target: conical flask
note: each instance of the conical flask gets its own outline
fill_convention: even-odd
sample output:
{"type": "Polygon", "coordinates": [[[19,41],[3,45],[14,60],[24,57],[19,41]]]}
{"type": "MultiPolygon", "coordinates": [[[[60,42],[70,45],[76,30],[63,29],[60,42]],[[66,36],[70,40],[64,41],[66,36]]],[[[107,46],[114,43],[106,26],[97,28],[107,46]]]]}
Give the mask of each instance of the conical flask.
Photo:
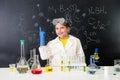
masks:
{"type": "Polygon", "coordinates": [[[31,50],[30,51],[30,58],[28,59],[28,63],[30,70],[32,66],[34,61],[34,57],[36,54],[36,49],[35,48],[31,50]]]}
{"type": "Polygon", "coordinates": [[[39,56],[37,55],[34,56],[34,61],[32,66],[31,69],[31,73],[34,74],[41,74],[42,73],[41,66],[39,60],[39,56]]]}
{"type": "Polygon", "coordinates": [[[49,59],[47,59],[47,64],[45,66],[45,72],[52,72],[53,70],[52,66],[49,64],[51,64],[51,60],[49,59]]]}
{"type": "Polygon", "coordinates": [[[46,67],[50,66],[50,61],[51,60],[47,59],[47,64],[44,66],[46,67]]]}
{"type": "Polygon", "coordinates": [[[17,69],[19,73],[26,73],[27,72],[29,67],[28,68],[28,64],[25,57],[25,55],[24,44],[25,40],[20,40],[21,46],[21,56],[19,62],[17,64],[17,69]]]}
{"type": "Polygon", "coordinates": [[[95,63],[94,59],[94,55],[90,55],[90,64],[88,66],[88,72],[91,74],[95,74],[96,70],[97,72],[98,67],[95,63]]]}

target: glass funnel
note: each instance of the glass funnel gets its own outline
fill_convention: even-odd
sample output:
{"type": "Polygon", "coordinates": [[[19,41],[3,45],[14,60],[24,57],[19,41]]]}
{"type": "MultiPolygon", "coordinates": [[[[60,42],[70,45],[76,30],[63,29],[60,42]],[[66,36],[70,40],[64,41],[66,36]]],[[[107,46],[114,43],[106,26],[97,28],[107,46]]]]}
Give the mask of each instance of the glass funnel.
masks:
{"type": "Polygon", "coordinates": [[[29,67],[25,57],[25,53],[24,44],[25,40],[20,40],[21,48],[21,56],[19,62],[17,64],[17,71],[20,73],[26,73],[27,72],[29,67]]]}

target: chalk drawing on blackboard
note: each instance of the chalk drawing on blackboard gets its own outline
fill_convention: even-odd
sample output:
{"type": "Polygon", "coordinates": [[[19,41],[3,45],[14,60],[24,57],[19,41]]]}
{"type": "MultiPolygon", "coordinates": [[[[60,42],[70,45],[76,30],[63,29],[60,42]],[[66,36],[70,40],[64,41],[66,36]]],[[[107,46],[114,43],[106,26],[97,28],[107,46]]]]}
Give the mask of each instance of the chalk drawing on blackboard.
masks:
{"type": "Polygon", "coordinates": [[[56,14],[57,12],[57,10],[53,7],[55,6],[48,6],[48,12],[51,11],[56,14]]]}
{"type": "Polygon", "coordinates": [[[100,39],[97,37],[93,38],[90,36],[96,36],[97,35],[96,32],[89,32],[92,34],[88,34],[88,32],[86,31],[84,31],[84,34],[86,38],[86,42],[89,43],[91,42],[100,43],[100,39]]]}
{"type": "Polygon", "coordinates": [[[44,13],[43,12],[39,12],[38,16],[39,14],[39,17],[43,17],[44,15],[44,13]]]}
{"type": "Polygon", "coordinates": [[[98,6],[94,7],[92,6],[87,10],[89,11],[89,15],[93,14],[91,15],[98,14],[107,14],[107,11],[106,11],[104,6],[102,6],[96,7],[98,6]]]}
{"type": "Polygon", "coordinates": [[[96,19],[94,17],[90,17],[89,19],[88,17],[88,24],[93,25],[96,23],[96,19]]]}
{"type": "Polygon", "coordinates": [[[34,15],[33,14],[32,19],[35,19],[37,17],[34,15]]]}
{"type": "Polygon", "coordinates": [[[19,27],[22,26],[24,19],[24,13],[21,13],[19,17],[19,21],[18,25],[19,27]]]}
{"type": "Polygon", "coordinates": [[[105,30],[105,27],[106,25],[102,23],[98,20],[97,22],[96,29],[104,31],[102,30],[105,30]]]}
{"type": "Polygon", "coordinates": [[[38,22],[35,22],[34,26],[37,27],[39,26],[38,22]]]}
{"type": "Polygon", "coordinates": [[[79,29],[75,27],[71,27],[71,28],[70,32],[74,35],[78,35],[79,31],[79,29]]]}
{"type": "Polygon", "coordinates": [[[94,27],[91,28],[94,30],[99,30],[103,31],[106,30],[106,26],[109,24],[105,24],[100,21],[101,20],[97,20],[93,17],[89,17],[91,18],[88,18],[88,24],[89,24],[94,27]]]}
{"type": "MultiPolygon", "coordinates": [[[[71,27],[71,33],[76,36],[80,33],[81,35],[83,34],[85,37],[86,42],[85,43],[85,47],[87,50],[87,45],[92,43],[93,42],[97,44],[99,44],[101,42],[99,37],[97,33],[99,31],[104,31],[108,29],[106,29],[108,25],[109,24],[104,23],[106,22],[101,20],[102,16],[103,16],[107,15],[107,11],[105,10],[105,6],[90,6],[84,10],[83,11],[80,7],[79,9],[79,5],[75,4],[70,4],[67,6],[63,4],[60,4],[56,6],[52,5],[48,5],[46,10],[48,10],[45,12],[50,13],[52,13],[55,15],[47,16],[45,15],[44,12],[40,11],[40,6],[41,5],[37,4],[38,12],[37,16],[33,17],[33,19],[37,19],[43,18],[42,19],[46,20],[46,23],[50,25],[48,26],[54,26],[50,24],[53,24],[51,23],[53,18],[57,16],[59,17],[59,16],[63,15],[64,18],[70,23],[71,27]],[[38,15],[39,18],[36,18],[38,15]],[[84,32],[81,34],[80,32],[84,32]],[[80,26],[80,27],[78,26],[79,24],[80,26]],[[85,22],[86,24],[83,23],[85,22]],[[77,27],[76,25],[77,23],[77,27]]],[[[49,40],[50,38],[51,40],[53,34],[54,35],[55,35],[54,31],[49,32],[52,34],[51,36],[50,34],[48,38],[49,40]]],[[[35,24],[37,27],[40,23],[41,22],[36,22],[35,24]]],[[[40,20],[35,20],[38,21],[40,20]]]]}
{"type": "Polygon", "coordinates": [[[78,9],[74,11],[73,16],[73,20],[76,22],[82,22],[80,21],[86,17],[86,13],[81,11],[82,10],[78,9]]]}
{"type": "Polygon", "coordinates": [[[69,25],[73,25],[73,21],[78,23],[79,22],[80,24],[81,20],[83,20],[86,16],[86,12],[82,12],[81,9],[80,10],[76,4],[72,4],[67,7],[66,7],[62,4],[61,3],[58,7],[52,6],[54,5],[48,6],[48,12],[52,12],[57,15],[57,13],[59,13],[63,14],[64,18],[71,24],[69,25]]]}

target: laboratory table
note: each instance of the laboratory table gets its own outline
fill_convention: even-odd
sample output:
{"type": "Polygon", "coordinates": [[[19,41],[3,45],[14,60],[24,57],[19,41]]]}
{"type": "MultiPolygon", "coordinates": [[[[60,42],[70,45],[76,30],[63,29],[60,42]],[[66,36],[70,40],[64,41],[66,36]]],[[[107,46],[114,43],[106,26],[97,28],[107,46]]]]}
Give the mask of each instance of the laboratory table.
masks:
{"type": "Polygon", "coordinates": [[[44,72],[44,68],[42,68],[43,70],[42,74],[40,74],[36,75],[31,73],[30,70],[26,73],[22,74],[19,74],[18,71],[12,72],[10,72],[9,68],[0,68],[0,80],[120,80],[120,73],[114,74],[115,73],[113,69],[113,66],[101,66],[101,68],[97,71],[96,72],[96,73],[92,75],[87,72],[88,71],[84,72],[83,70],[75,71],[69,71],[71,72],[67,71],[63,71],[63,72],[59,69],[55,67],[53,70],[53,72],[47,72],[49,73],[44,72]]]}

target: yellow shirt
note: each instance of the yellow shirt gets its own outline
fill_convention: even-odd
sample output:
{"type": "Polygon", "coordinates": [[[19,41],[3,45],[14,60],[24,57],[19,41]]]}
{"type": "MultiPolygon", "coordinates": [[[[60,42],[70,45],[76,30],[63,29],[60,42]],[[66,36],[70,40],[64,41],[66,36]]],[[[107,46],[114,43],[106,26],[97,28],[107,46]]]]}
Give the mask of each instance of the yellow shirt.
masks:
{"type": "Polygon", "coordinates": [[[62,43],[64,47],[65,48],[67,41],[67,39],[59,38],[59,39],[62,43]]]}

